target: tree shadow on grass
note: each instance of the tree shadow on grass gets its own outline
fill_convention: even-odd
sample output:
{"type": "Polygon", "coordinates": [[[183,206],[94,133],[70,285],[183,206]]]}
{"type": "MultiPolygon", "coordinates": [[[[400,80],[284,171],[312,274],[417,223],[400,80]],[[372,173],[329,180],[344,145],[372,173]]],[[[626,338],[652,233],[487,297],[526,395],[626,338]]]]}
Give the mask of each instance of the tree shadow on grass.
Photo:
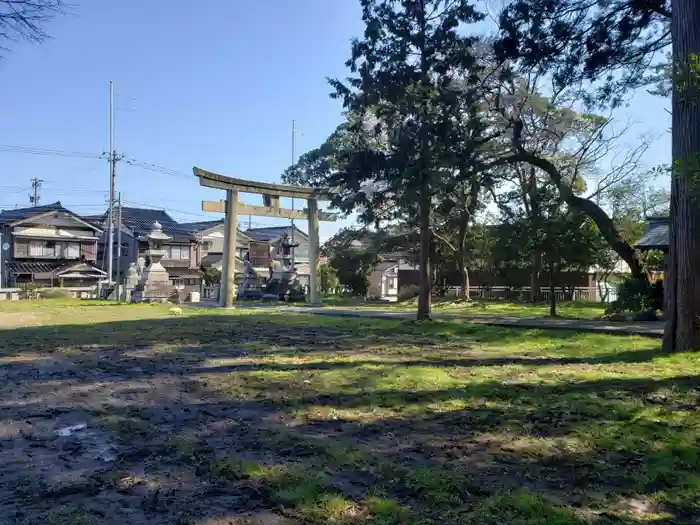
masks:
{"type": "MultiPolygon", "coordinates": [[[[487,367],[597,364],[645,362],[654,356],[645,349],[636,354],[565,358],[413,359],[398,363],[390,352],[378,359],[337,363],[333,356],[381,352],[394,342],[424,340],[426,354],[440,352],[419,329],[394,323],[358,334],[358,324],[313,326],[302,318],[276,323],[274,318],[201,316],[169,319],[13,330],[3,342],[4,356],[49,350],[54,340],[67,348],[50,359],[3,365],[3,439],[0,451],[0,511],[14,523],[160,523],[225,524],[248,515],[282,514],[305,523],[467,523],[487,498],[520,486],[547,497],[547,508],[588,512],[602,523],[623,522],[611,513],[622,502],[667,516],[656,523],[690,523],[698,517],[692,505],[693,473],[699,468],[693,430],[693,407],[687,403],[700,385],[697,375],[657,379],[644,377],[535,384],[521,380],[465,380],[459,387],[418,389],[383,387],[384,377],[362,367],[487,367]],[[209,359],[251,359],[291,354],[315,361],[294,363],[210,363],[209,359]],[[340,382],[317,382],[307,372],[338,370],[340,382]],[[58,436],[60,429],[86,424],[72,436],[58,436]],[[170,345],[163,351],[152,351],[156,345],[170,345]],[[99,458],[104,453],[114,456],[110,462],[99,458]],[[328,359],[308,355],[322,352],[328,359]]],[[[464,351],[481,336],[497,338],[498,328],[471,332],[464,351]]],[[[486,506],[498,523],[514,518],[500,507],[486,506]]],[[[625,522],[638,523],[647,518],[629,512],[625,522]]]]}

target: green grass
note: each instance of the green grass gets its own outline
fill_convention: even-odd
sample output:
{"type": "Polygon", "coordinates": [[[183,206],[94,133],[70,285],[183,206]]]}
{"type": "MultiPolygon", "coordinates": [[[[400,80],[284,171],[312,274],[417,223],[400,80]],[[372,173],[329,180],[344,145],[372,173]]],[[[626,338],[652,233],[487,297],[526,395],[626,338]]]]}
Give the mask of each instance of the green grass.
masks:
{"type": "MultiPolygon", "coordinates": [[[[439,320],[427,323],[313,316],[280,312],[186,309],[181,316],[172,316],[165,307],[42,301],[0,304],[0,363],[10,374],[0,390],[9,420],[30,421],[26,406],[56,406],[90,415],[92,428],[104,429],[123,452],[116,464],[102,488],[127,507],[174,513],[173,522],[207,523],[206,517],[234,521],[262,509],[295,523],[397,525],[410,524],[521,525],[640,524],[691,524],[700,519],[700,412],[698,408],[700,353],[661,355],[658,340],[560,331],[508,329],[439,320]],[[74,371],[62,380],[61,369],[74,371]]],[[[84,516],[90,495],[75,494],[54,504],[45,498],[23,500],[24,509],[33,519],[84,516]]],[[[114,517],[114,523],[138,523],[133,513],[114,517]]],[[[45,476],[27,466],[22,476],[45,476]]]]}
{"type": "MultiPolygon", "coordinates": [[[[447,316],[457,318],[483,317],[487,316],[496,317],[541,318],[549,316],[549,305],[544,303],[538,304],[531,304],[501,301],[474,301],[467,303],[450,300],[436,300],[433,304],[433,313],[437,316],[447,316]]],[[[347,298],[329,297],[323,299],[324,306],[334,309],[371,309],[397,311],[415,311],[417,307],[415,300],[398,303],[387,303],[365,302],[355,298],[347,298]]],[[[562,301],[557,304],[557,314],[562,317],[573,319],[599,319],[604,315],[606,306],[602,303],[578,301],[562,301]]]]}
{"type": "MultiPolygon", "coordinates": [[[[507,316],[529,318],[545,317],[549,315],[549,305],[545,304],[532,305],[528,304],[494,301],[475,301],[471,306],[457,303],[435,304],[435,311],[440,312],[444,311],[453,315],[462,316],[507,316]]],[[[562,317],[574,319],[599,319],[605,312],[605,305],[601,303],[578,301],[561,301],[557,306],[557,314],[562,317]]]]}

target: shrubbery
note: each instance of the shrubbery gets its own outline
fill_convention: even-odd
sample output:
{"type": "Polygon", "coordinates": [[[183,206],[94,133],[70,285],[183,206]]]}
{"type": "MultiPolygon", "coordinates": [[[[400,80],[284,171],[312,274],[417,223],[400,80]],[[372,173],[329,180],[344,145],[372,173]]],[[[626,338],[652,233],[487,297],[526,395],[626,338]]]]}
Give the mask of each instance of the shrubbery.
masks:
{"type": "Polygon", "coordinates": [[[651,284],[635,279],[630,278],[623,281],[618,285],[617,294],[617,299],[609,306],[608,313],[629,312],[641,312],[663,310],[663,283],[660,279],[651,284]]]}
{"type": "Polygon", "coordinates": [[[60,288],[45,288],[38,291],[38,296],[43,299],[65,299],[73,297],[70,291],[66,289],[60,288]]]}
{"type": "Polygon", "coordinates": [[[419,295],[419,286],[411,284],[401,286],[398,292],[398,301],[402,301],[409,300],[415,298],[419,295]]]}

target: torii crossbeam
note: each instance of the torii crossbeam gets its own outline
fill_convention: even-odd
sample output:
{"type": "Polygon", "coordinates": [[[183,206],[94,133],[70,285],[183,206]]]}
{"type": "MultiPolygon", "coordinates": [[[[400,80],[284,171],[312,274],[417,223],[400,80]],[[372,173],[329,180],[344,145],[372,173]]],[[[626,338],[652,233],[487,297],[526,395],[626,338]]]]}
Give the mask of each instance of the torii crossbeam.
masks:
{"type": "Polygon", "coordinates": [[[226,191],[226,200],[216,202],[202,201],[202,211],[225,213],[224,252],[222,264],[222,276],[220,302],[222,306],[231,307],[233,303],[235,284],[235,268],[236,238],[238,227],[238,215],[249,215],[308,220],[309,240],[309,270],[310,304],[320,305],[317,275],[319,252],[319,221],[335,221],[335,215],[318,210],[318,201],[330,201],[332,197],[327,189],[319,189],[259,182],[228,177],[204,170],[193,166],[194,175],[199,178],[200,185],[226,191]],[[279,202],[280,197],[285,197],[306,200],[308,206],[303,210],[280,209],[279,202]],[[263,195],[264,206],[251,206],[239,202],[239,193],[251,193],[263,195]]]}

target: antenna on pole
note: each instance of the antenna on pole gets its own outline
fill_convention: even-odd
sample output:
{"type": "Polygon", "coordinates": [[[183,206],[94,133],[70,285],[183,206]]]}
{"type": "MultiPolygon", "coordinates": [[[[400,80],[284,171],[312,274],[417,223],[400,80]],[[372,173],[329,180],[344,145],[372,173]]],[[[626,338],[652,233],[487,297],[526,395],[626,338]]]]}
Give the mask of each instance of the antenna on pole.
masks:
{"type": "Polygon", "coordinates": [[[113,279],[114,229],[114,205],[116,181],[115,180],[114,160],[113,137],[113,102],[114,98],[113,87],[113,83],[110,79],[109,84],[109,151],[108,155],[109,169],[109,185],[108,208],[108,236],[107,240],[108,244],[107,251],[107,275],[108,281],[111,285],[113,279]]]}
{"type": "MultiPolygon", "coordinates": [[[[292,161],[291,166],[293,167],[296,161],[295,149],[296,135],[296,123],[294,119],[292,121],[291,151],[292,161]]],[[[293,245],[295,242],[295,227],[294,220],[292,217],[291,222],[291,244],[293,245]]],[[[291,265],[292,269],[295,269],[295,251],[292,247],[291,254],[291,265]]],[[[294,210],[294,198],[292,198],[291,208],[294,210]]]]}
{"type": "MultiPolygon", "coordinates": [[[[112,284],[114,277],[113,267],[114,263],[114,222],[115,214],[114,210],[116,197],[116,163],[124,157],[116,153],[114,145],[114,99],[115,95],[112,81],[110,79],[109,86],[109,152],[107,157],[109,165],[109,177],[110,181],[109,186],[108,221],[108,236],[107,263],[108,281],[112,284]]],[[[128,99],[123,109],[128,109],[128,99]]]]}
{"type": "Polygon", "coordinates": [[[33,195],[29,196],[30,203],[35,207],[39,205],[40,198],[39,194],[39,190],[41,186],[44,181],[36,178],[30,179],[31,183],[31,187],[33,190],[33,195]]]}

